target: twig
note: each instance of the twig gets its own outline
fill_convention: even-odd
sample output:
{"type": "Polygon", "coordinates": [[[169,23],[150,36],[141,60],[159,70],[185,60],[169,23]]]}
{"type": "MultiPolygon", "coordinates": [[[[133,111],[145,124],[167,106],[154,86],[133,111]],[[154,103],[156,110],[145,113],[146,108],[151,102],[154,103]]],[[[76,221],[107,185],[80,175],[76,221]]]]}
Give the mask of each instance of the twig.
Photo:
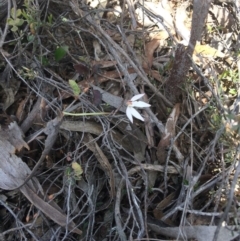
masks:
{"type": "MultiPolygon", "coordinates": [[[[228,199],[227,205],[221,218],[219,221],[219,225],[218,225],[214,235],[213,241],[217,241],[218,240],[218,236],[223,222],[227,216],[231,207],[234,195],[236,184],[237,184],[240,173],[240,163],[238,160],[238,163],[234,176],[233,180],[231,184],[231,188],[228,197],[227,201],[228,199]]],[[[237,151],[238,157],[239,159],[239,150],[240,146],[238,146],[237,151]]]]}
{"type": "MultiPolygon", "coordinates": [[[[7,22],[6,20],[6,22],[3,34],[2,35],[0,41],[0,49],[2,52],[2,48],[7,34],[9,26],[7,22]]],[[[8,7],[8,11],[7,18],[10,18],[11,8],[11,0],[9,0],[7,1],[8,7]]],[[[0,7],[3,8],[3,6],[0,7]]]]}

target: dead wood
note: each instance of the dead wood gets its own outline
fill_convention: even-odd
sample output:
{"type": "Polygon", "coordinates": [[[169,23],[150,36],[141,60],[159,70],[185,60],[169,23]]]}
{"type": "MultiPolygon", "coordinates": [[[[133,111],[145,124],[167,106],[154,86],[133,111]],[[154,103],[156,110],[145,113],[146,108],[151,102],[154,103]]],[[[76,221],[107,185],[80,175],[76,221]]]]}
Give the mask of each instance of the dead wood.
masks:
{"type": "Polygon", "coordinates": [[[185,50],[185,45],[179,44],[176,51],[173,66],[170,75],[165,84],[166,88],[166,94],[171,102],[174,103],[180,102],[181,95],[183,86],[186,80],[186,76],[191,66],[191,59],[188,57],[192,57],[193,52],[196,44],[196,42],[200,40],[201,35],[209,9],[210,8],[211,0],[206,0],[202,1],[198,0],[193,0],[193,13],[191,31],[190,39],[187,47],[185,50]]]}

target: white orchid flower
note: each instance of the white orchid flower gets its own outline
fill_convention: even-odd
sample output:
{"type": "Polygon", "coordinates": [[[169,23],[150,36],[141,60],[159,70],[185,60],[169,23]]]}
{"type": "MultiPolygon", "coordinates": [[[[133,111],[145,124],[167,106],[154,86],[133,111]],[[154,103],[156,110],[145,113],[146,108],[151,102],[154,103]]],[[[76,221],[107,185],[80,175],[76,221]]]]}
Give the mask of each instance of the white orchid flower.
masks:
{"type": "Polygon", "coordinates": [[[130,121],[133,123],[133,116],[138,119],[144,121],[144,119],[134,107],[143,108],[152,106],[151,105],[146,103],[142,101],[136,101],[141,98],[146,94],[139,94],[132,97],[131,100],[127,101],[127,105],[126,114],[130,121]]]}

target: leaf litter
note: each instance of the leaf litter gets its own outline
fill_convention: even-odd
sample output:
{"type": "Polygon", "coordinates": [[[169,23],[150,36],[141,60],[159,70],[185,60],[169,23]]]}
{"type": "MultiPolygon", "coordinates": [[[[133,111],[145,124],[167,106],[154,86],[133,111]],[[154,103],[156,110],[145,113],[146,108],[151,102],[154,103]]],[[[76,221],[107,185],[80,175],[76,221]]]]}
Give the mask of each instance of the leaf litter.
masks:
{"type": "MultiPolygon", "coordinates": [[[[238,72],[237,35],[239,28],[239,20],[236,6],[228,2],[204,0],[184,1],[140,1],[134,4],[127,0],[123,3],[100,1],[72,1],[60,3],[51,0],[49,5],[18,4],[16,10],[23,10],[27,13],[17,18],[32,17],[24,19],[25,24],[1,35],[0,94],[0,121],[1,125],[0,142],[1,153],[0,164],[0,219],[5,221],[0,226],[2,233],[0,237],[6,240],[17,240],[27,236],[32,240],[103,240],[162,239],[231,240],[237,236],[239,192],[238,181],[239,168],[238,159],[239,120],[237,111],[239,92],[239,74],[234,75],[232,71],[238,72]],[[138,109],[138,119],[127,119],[128,101],[144,94],[142,103],[149,103],[148,108],[138,109]],[[30,27],[34,19],[42,24],[33,31],[30,27]],[[221,227],[224,222],[231,230],[221,227]],[[18,43],[14,49],[11,41],[18,43]],[[70,112],[76,116],[62,115],[70,112]],[[47,12],[42,11],[46,6],[47,12]]],[[[8,28],[6,19],[1,25],[2,30],[8,28]]]]}

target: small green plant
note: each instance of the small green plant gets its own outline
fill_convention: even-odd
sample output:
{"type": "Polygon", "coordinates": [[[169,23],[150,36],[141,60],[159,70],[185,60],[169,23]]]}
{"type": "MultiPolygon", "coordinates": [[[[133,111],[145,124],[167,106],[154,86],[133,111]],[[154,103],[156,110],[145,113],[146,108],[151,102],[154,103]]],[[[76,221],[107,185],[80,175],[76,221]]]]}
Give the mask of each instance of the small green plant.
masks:
{"type": "Polygon", "coordinates": [[[40,56],[39,58],[41,62],[42,65],[45,66],[49,65],[49,61],[47,57],[45,56],[40,56]]]}
{"type": "Polygon", "coordinates": [[[53,22],[53,15],[51,14],[49,15],[48,15],[47,19],[48,21],[47,22],[49,26],[52,26],[53,22]]]}
{"type": "Polygon", "coordinates": [[[76,82],[75,80],[69,79],[69,84],[74,94],[74,96],[78,97],[81,91],[79,86],[76,82]]]}
{"type": "Polygon", "coordinates": [[[54,53],[55,60],[58,62],[62,59],[64,58],[68,51],[69,47],[67,46],[61,46],[57,47],[54,53]]]}
{"type": "Polygon", "coordinates": [[[11,17],[7,19],[7,23],[11,26],[12,26],[11,31],[15,32],[17,31],[19,27],[23,25],[24,21],[21,17],[20,19],[21,15],[22,17],[22,13],[21,9],[17,9],[16,12],[14,8],[12,8],[11,11],[11,17]]]}
{"type": "Polygon", "coordinates": [[[231,82],[236,82],[234,83],[238,82],[238,78],[239,74],[237,69],[226,69],[228,70],[224,70],[220,76],[219,74],[219,79],[222,80],[227,80],[231,82]]]}
{"type": "Polygon", "coordinates": [[[74,179],[77,180],[81,180],[83,171],[81,165],[80,166],[77,162],[73,161],[75,162],[72,162],[72,168],[74,175],[74,179]]]}
{"type": "Polygon", "coordinates": [[[23,66],[21,71],[20,72],[20,73],[23,77],[28,79],[30,80],[34,80],[38,75],[38,73],[37,72],[33,70],[23,66]]]}
{"type": "Polygon", "coordinates": [[[30,32],[31,33],[28,38],[29,38],[30,42],[32,39],[36,34],[39,28],[40,27],[45,25],[48,26],[52,26],[53,22],[53,16],[52,14],[48,15],[47,20],[46,22],[42,22],[40,18],[40,12],[31,2],[27,1],[26,0],[24,4],[25,10],[22,10],[22,15],[27,23],[28,23],[30,32]]]}
{"type": "Polygon", "coordinates": [[[67,182],[67,184],[72,186],[73,185],[75,184],[77,180],[81,180],[83,171],[81,165],[74,161],[74,163],[73,161],[71,166],[72,167],[68,166],[65,171],[65,175],[67,182]]]}

